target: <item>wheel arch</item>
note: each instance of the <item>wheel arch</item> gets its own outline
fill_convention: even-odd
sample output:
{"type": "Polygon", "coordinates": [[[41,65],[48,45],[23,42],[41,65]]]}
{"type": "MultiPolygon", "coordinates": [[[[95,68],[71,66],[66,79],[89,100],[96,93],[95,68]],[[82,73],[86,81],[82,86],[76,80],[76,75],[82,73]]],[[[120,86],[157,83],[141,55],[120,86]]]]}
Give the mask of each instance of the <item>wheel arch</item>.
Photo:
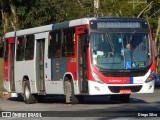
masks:
{"type": "MultiPolygon", "coordinates": [[[[24,75],[22,81],[22,89],[24,93],[24,82],[27,82],[28,80],[30,86],[30,83],[28,75],[24,75]]],[[[31,91],[31,86],[30,89],[31,91]]]]}
{"type": "Polygon", "coordinates": [[[65,87],[65,81],[69,80],[72,84],[74,89],[74,93],[75,93],[75,89],[74,78],[72,74],[73,73],[68,72],[66,73],[65,74],[63,78],[63,84],[64,94],[66,94],[65,90],[66,92],[65,87]]]}

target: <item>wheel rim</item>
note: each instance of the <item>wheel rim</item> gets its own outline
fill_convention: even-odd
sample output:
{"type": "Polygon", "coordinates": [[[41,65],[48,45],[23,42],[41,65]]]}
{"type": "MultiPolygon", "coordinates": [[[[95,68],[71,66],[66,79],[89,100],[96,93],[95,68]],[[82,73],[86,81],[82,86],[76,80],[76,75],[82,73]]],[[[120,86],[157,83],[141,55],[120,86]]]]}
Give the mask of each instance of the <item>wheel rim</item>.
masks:
{"type": "Polygon", "coordinates": [[[26,99],[29,99],[30,93],[29,88],[27,87],[25,87],[25,95],[26,99]]]}

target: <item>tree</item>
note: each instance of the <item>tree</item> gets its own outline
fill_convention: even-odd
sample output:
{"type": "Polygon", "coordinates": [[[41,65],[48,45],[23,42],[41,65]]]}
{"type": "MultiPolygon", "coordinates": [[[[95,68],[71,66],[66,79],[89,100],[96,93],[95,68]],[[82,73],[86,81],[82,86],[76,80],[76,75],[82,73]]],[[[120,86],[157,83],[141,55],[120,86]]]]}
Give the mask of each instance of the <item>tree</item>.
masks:
{"type": "MultiPolygon", "coordinates": [[[[1,36],[10,31],[15,31],[20,29],[24,29],[49,24],[51,24],[64,21],[86,17],[93,17],[94,15],[94,0],[24,0],[0,0],[1,12],[0,23],[0,27],[1,31],[0,34],[1,36]]],[[[134,14],[133,11],[133,5],[128,2],[133,0],[100,0],[99,8],[98,11],[98,15],[101,16],[127,16],[132,17],[133,15],[137,17],[140,13],[150,2],[154,1],[151,8],[143,12],[140,17],[147,18],[149,21],[151,25],[152,31],[157,31],[158,22],[158,18],[157,16],[153,16],[149,18],[152,14],[160,8],[160,1],[158,0],[153,0],[151,1],[147,0],[147,3],[141,4],[136,4],[134,7],[134,14]]],[[[141,1],[145,1],[143,0],[138,0],[141,1]]]]}

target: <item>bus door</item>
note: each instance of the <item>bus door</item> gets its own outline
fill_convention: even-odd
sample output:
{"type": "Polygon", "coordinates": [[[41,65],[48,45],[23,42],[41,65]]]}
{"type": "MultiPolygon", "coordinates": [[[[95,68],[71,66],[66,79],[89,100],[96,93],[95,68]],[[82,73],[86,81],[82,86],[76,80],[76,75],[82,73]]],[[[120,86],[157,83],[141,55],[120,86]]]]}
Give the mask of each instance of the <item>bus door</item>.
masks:
{"type": "Polygon", "coordinates": [[[16,91],[15,90],[15,86],[14,75],[14,61],[15,49],[14,38],[9,38],[5,40],[5,46],[4,61],[4,87],[7,91],[12,92],[16,91]]]}
{"type": "Polygon", "coordinates": [[[10,83],[10,88],[11,92],[14,92],[15,91],[15,87],[14,74],[14,60],[15,50],[15,46],[14,42],[10,42],[9,45],[9,66],[10,64],[9,69],[10,83]]]}
{"type": "Polygon", "coordinates": [[[36,39],[36,77],[37,89],[38,93],[43,95],[44,93],[45,95],[45,84],[44,77],[45,79],[44,75],[45,77],[44,73],[45,74],[44,70],[45,72],[44,67],[44,57],[45,53],[44,55],[45,51],[45,38],[40,38],[42,39],[36,39]]]}
{"type": "Polygon", "coordinates": [[[85,32],[84,27],[85,26],[80,26],[76,28],[76,32],[78,40],[78,80],[80,91],[81,93],[85,93],[88,92],[88,79],[87,75],[88,65],[88,36],[87,38],[88,34],[85,32]]]}

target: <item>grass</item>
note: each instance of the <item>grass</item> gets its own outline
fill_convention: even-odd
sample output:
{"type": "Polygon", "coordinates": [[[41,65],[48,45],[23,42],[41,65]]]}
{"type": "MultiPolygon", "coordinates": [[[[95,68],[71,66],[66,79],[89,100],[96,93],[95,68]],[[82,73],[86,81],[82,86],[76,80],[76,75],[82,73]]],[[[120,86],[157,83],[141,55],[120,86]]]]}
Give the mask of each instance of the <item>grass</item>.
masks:
{"type": "Polygon", "coordinates": [[[3,58],[0,58],[0,92],[3,88],[3,81],[2,77],[3,73],[3,58]]]}

